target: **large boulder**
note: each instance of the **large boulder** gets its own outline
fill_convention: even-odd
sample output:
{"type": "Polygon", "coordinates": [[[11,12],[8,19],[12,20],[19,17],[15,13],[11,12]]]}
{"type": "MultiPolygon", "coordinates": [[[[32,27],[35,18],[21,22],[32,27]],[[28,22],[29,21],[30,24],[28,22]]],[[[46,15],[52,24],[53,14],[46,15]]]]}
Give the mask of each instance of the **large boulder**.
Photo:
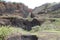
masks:
{"type": "Polygon", "coordinates": [[[20,33],[13,33],[11,34],[6,36],[5,39],[6,40],[38,40],[38,37],[35,35],[23,35],[20,33]]]}
{"type": "Polygon", "coordinates": [[[30,31],[32,28],[33,27],[39,25],[39,26],[43,24],[45,21],[44,19],[39,19],[33,18],[33,19],[29,21],[28,19],[24,18],[19,18],[21,19],[15,18],[4,18],[6,19],[2,18],[0,20],[0,25],[5,25],[5,26],[9,25],[22,28],[22,29],[30,31]]]}

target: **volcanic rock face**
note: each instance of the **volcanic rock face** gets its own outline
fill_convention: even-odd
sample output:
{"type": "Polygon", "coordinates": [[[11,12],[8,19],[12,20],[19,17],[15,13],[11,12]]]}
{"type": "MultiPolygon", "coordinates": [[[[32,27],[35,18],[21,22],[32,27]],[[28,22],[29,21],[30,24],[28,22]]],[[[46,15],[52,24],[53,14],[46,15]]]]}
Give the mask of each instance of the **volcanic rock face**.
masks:
{"type": "Polygon", "coordinates": [[[22,3],[17,3],[13,2],[15,3],[9,2],[0,2],[0,25],[3,26],[1,25],[7,26],[8,25],[20,27],[24,29],[28,29],[27,26],[28,26],[30,31],[31,27],[30,25],[32,24],[30,22],[22,18],[26,18],[29,14],[30,11],[31,13],[32,9],[29,8],[22,3]],[[23,19],[20,19],[21,18],[23,19]]]}
{"type": "MultiPolygon", "coordinates": [[[[59,14],[60,12],[56,10],[59,10],[60,6],[59,6],[60,4],[51,4],[51,3],[47,3],[43,5],[38,7],[33,10],[24,5],[23,3],[0,2],[0,25],[4,25],[5,26],[6,25],[7,26],[7,25],[16,26],[21,28],[25,30],[27,30],[30,31],[32,29],[32,27],[39,25],[39,26],[42,25],[45,22],[45,19],[42,18],[48,17],[49,18],[49,17],[55,17],[56,18],[56,17],[60,17],[59,14]],[[28,18],[28,16],[32,19],[33,18],[33,20],[30,21],[27,19],[26,18],[28,18]],[[29,13],[31,14],[29,15],[29,13]],[[58,13],[57,15],[56,13],[58,13]],[[56,12],[55,12],[56,11],[56,12]],[[55,13],[55,14],[54,13],[55,13]],[[54,15],[53,15],[54,14],[54,15]]],[[[52,21],[55,21],[55,20],[48,20],[52,22],[52,21]]]]}
{"type": "Polygon", "coordinates": [[[8,13],[8,15],[11,14],[11,15],[13,14],[16,15],[14,14],[19,15],[23,17],[28,17],[26,16],[30,13],[29,12],[30,9],[22,3],[17,3],[5,2],[0,2],[0,15],[1,15],[5,14],[5,17],[8,13]]]}
{"type": "MultiPolygon", "coordinates": [[[[22,29],[30,31],[32,28],[33,27],[37,25],[41,25],[44,21],[42,21],[42,22],[38,20],[33,18],[33,20],[31,21],[27,20],[26,17],[29,16],[29,11],[31,14],[32,9],[30,9],[22,3],[17,3],[5,2],[0,2],[0,23],[1,27],[2,25],[6,26],[9,25],[22,28],[22,29]]],[[[30,14],[30,16],[31,16],[31,15],[30,14]]]]}
{"type": "Polygon", "coordinates": [[[0,25],[10,25],[11,21],[10,23],[10,20],[4,19],[0,19],[0,25]]]}
{"type": "Polygon", "coordinates": [[[45,20],[42,20],[34,19],[31,21],[30,21],[26,19],[20,18],[22,19],[13,18],[9,19],[11,18],[8,18],[4,19],[0,19],[0,25],[5,25],[5,26],[9,25],[19,27],[25,30],[26,30],[30,31],[32,28],[32,27],[43,24],[45,20]]]}
{"type": "Polygon", "coordinates": [[[42,5],[38,7],[37,6],[34,10],[33,8],[32,15],[33,13],[32,17],[42,17],[55,18],[60,18],[60,10],[59,12],[60,8],[60,3],[47,3],[42,5]]]}

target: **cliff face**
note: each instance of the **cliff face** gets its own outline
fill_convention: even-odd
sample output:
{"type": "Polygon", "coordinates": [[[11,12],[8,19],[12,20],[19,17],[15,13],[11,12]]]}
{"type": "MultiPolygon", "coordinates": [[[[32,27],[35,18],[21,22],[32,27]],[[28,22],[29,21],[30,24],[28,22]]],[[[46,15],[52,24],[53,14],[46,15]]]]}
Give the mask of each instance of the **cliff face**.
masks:
{"type": "Polygon", "coordinates": [[[27,18],[27,17],[32,10],[32,9],[28,8],[28,6],[24,5],[23,3],[15,3],[15,2],[12,3],[12,2],[0,2],[0,26],[2,26],[2,25],[5,26],[6,25],[7,26],[7,25],[16,26],[28,30],[28,29],[25,27],[30,26],[29,31],[31,29],[31,25],[29,25],[30,22],[26,20],[24,18],[27,18]],[[26,22],[28,22],[26,23],[26,22]],[[26,25],[25,24],[26,24],[26,25]],[[23,27],[24,26],[24,27],[23,27]]]}
{"type": "MultiPolygon", "coordinates": [[[[56,17],[54,18],[59,17],[60,17],[59,13],[60,15],[60,10],[59,12],[60,8],[59,10],[60,6],[59,7],[60,4],[53,4],[49,3],[43,4],[43,5],[38,7],[33,10],[29,8],[22,3],[18,3],[4,2],[0,2],[0,25],[2,25],[6,26],[4,25],[8,26],[6,25],[16,26],[29,31],[33,28],[32,27],[39,25],[40,26],[47,20],[45,18],[48,17],[46,18],[53,17],[51,18],[56,17]],[[30,18],[31,18],[31,19],[30,20],[30,18]]],[[[53,22],[51,21],[55,21],[56,20],[52,20],[48,19],[48,21],[53,22]]]]}
{"type": "Polygon", "coordinates": [[[23,17],[27,17],[29,13],[29,10],[31,10],[27,7],[29,6],[27,6],[22,3],[17,3],[5,2],[0,2],[0,15],[8,16],[9,14],[14,16],[15,15],[23,17]]]}
{"type": "Polygon", "coordinates": [[[60,18],[60,3],[46,3],[40,6],[35,8],[32,12],[33,15],[37,17],[42,17],[55,18],[60,18]]]}

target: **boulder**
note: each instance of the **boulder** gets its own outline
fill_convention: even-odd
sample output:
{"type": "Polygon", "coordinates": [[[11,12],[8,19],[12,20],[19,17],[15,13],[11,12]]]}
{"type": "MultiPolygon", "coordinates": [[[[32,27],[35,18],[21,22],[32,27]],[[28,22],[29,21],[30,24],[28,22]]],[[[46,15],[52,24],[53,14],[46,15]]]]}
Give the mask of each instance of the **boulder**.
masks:
{"type": "Polygon", "coordinates": [[[11,24],[10,20],[4,19],[0,19],[0,23],[1,27],[3,25],[10,25],[11,24]]]}
{"type": "Polygon", "coordinates": [[[5,40],[38,40],[38,37],[35,35],[23,35],[20,33],[13,33],[5,37],[5,40]]]}

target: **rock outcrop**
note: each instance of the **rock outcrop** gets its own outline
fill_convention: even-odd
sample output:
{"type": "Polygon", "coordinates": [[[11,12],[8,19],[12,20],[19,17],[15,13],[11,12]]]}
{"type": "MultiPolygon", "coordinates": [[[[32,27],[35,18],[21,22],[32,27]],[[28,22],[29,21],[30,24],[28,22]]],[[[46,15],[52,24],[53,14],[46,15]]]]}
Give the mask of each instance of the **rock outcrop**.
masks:
{"type": "Polygon", "coordinates": [[[33,27],[39,25],[39,26],[43,24],[45,21],[46,20],[41,19],[43,20],[39,19],[37,19],[33,18],[30,22],[27,18],[19,18],[21,19],[15,18],[2,18],[4,19],[0,19],[0,25],[3,26],[1,25],[8,26],[9,25],[22,28],[22,29],[30,31],[32,28],[33,27]]]}
{"type": "Polygon", "coordinates": [[[30,11],[28,10],[31,10],[27,7],[29,6],[27,6],[22,3],[16,3],[12,2],[14,3],[10,2],[0,2],[0,15],[3,15],[8,16],[9,14],[12,15],[13,13],[13,16],[16,15],[23,17],[27,17],[30,11]]]}
{"type": "MultiPolygon", "coordinates": [[[[39,26],[43,24],[46,20],[45,18],[47,17],[48,18],[53,17],[51,18],[56,17],[54,18],[59,17],[60,17],[60,16],[56,16],[59,15],[60,12],[58,13],[57,9],[58,11],[60,7],[59,5],[60,5],[60,4],[56,4],[47,3],[43,5],[38,7],[33,10],[29,8],[22,3],[18,3],[4,2],[0,2],[0,23],[1,27],[2,25],[6,26],[4,25],[8,26],[7,25],[23,28],[22,29],[30,31],[32,28],[33,27],[39,25],[39,26]],[[32,19],[31,21],[29,18],[29,17],[32,19]],[[57,12],[58,14],[56,14],[56,10],[57,12]],[[55,15],[54,13],[55,11],[55,15]],[[55,7],[55,8],[54,9],[54,7],[55,7]],[[53,14],[54,14],[54,15],[53,16],[53,14]],[[29,20],[28,21],[28,19],[29,19],[29,20]]],[[[56,20],[51,20],[49,18],[50,23],[51,22],[56,20]]]]}
{"type": "Polygon", "coordinates": [[[32,17],[42,17],[55,18],[60,18],[60,3],[47,3],[42,5],[38,7],[37,6],[34,10],[33,8],[32,14],[32,17]]]}
{"type": "Polygon", "coordinates": [[[23,35],[20,33],[13,33],[5,37],[5,40],[38,40],[38,37],[35,35],[23,35]]]}

